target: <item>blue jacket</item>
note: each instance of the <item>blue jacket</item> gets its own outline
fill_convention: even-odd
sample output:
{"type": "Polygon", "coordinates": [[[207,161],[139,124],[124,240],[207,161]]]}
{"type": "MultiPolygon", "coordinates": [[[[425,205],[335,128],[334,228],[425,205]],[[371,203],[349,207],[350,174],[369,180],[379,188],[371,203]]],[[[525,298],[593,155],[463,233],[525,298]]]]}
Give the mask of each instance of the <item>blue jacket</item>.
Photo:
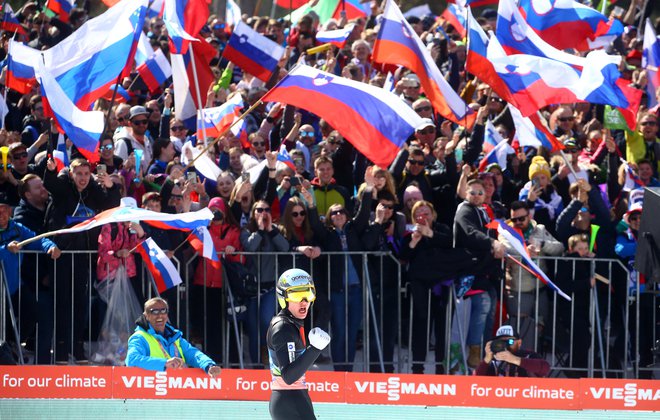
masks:
{"type": "MultiPolygon", "coordinates": [[[[20,242],[36,236],[34,232],[23,225],[10,219],[6,229],[0,232],[0,259],[3,264],[8,284],[9,294],[12,295],[18,290],[21,280],[19,277],[19,269],[22,257],[20,254],[14,254],[7,249],[7,245],[13,241],[20,242]]],[[[32,242],[24,247],[25,249],[46,252],[57,245],[47,238],[43,238],[40,240],[32,242]]]]}
{"type": "MultiPolygon", "coordinates": [[[[210,367],[216,365],[214,361],[183,338],[182,332],[168,323],[162,335],[156,332],[143,315],[136,322],[137,326],[135,331],[141,330],[146,332],[151,335],[159,341],[167,353],[173,356],[178,353],[175,346],[175,342],[179,339],[182,352],[187,366],[200,368],[207,372],[210,367]]],[[[151,357],[148,342],[140,335],[135,333],[128,339],[128,347],[126,361],[126,366],[133,367],[138,367],[149,370],[160,371],[165,370],[166,359],[151,357]]]]}

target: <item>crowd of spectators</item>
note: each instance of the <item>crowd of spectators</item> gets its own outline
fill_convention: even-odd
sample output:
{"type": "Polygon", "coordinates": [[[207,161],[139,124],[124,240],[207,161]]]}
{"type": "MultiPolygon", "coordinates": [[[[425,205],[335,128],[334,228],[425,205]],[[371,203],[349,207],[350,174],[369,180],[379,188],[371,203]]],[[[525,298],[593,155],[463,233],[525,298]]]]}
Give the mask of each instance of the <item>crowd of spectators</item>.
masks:
{"type": "MultiPolygon", "coordinates": [[[[462,285],[461,299],[471,301],[470,321],[465,330],[469,366],[478,367],[484,343],[493,338],[497,301],[502,301],[513,323],[524,317],[533,330],[548,328],[554,293],[504,256],[518,252],[487,223],[499,217],[522,232],[532,256],[619,258],[631,272],[642,206],[641,195],[624,190],[626,162],[645,186],[660,186],[659,108],[647,109],[644,96],[634,130],[605,128],[605,107],[588,103],[558,104],[540,110],[564,148],[567,160],[552,151],[518,144],[508,105],[481,82],[465,72],[466,43],[449,24],[433,16],[407,18],[448,80],[477,113],[476,125],[469,131],[439,116],[421,91],[419,77],[402,67],[394,72],[394,92],[423,118],[388,169],[375,166],[326,121],[304,110],[278,103],[263,103],[246,117],[247,141],[226,132],[206,153],[222,171],[214,180],[183,164],[187,141],[202,149],[205,143],[175,117],[173,92],[168,83],[153,96],[135,74],[123,81],[132,98],[125,104],[99,100],[95,106],[109,115],[107,129],[101,138],[98,163],[89,163],[65,137],[69,166],[61,169],[51,157],[60,135],[46,116],[37,85],[28,95],[5,91],[8,110],[0,136],[7,163],[0,172],[0,201],[14,208],[13,219],[38,234],[65,227],[118,205],[122,197],[133,197],[138,206],[157,212],[182,213],[208,207],[214,215],[209,227],[217,252],[227,253],[227,261],[247,267],[259,280],[259,290],[245,299],[240,319],[245,327],[251,363],[261,365],[266,327],[275,311],[274,283],[278,273],[294,266],[313,274],[318,295],[313,312],[315,322],[332,327],[331,358],[336,370],[351,370],[363,325],[365,274],[369,274],[378,313],[386,372],[392,372],[397,327],[407,328],[397,316],[397,264],[363,259],[361,251],[388,251],[403,264],[403,282],[412,297],[412,372],[423,373],[429,333],[434,331],[437,373],[445,373],[446,308],[454,287],[462,285]],[[494,163],[479,171],[486,122],[490,122],[516,152],[508,156],[506,167],[494,163]],[[289,152],[296,170],[277,161],[277,152],[283,143],[289,152]],[[254,183],[246,173],[264,160],[266,164],[254,183]],[[593,225],[599,226],[592,251],[588,247],[593,225]],[[289,257],[270,255],[272,251],[294,253],[289,257]],[[265,254],[239,256],[241,250],[265,254]]],[[[218,51],[211,63],[216,79],[208,89],[207,107],[219,106],[234,95],[242,95],[248,108],[298,61],[364,83],[383,86],[386,72],[369,58],[378,30],[380,7],[375,1],[371,17],[320,22],[312,12],[290,27],[288,20],[243,15],[245,23],[287,48],[276,75],[266,84],[221,57],[231,29],[215,14],[200,33],[218,51]],[[356,25],[346,47],[308,56],[318,30],[340,28],[350,23],[356,25]]],[[[84,345],[89,301],[98,283],[111,278],[118,264],[125,264],[131,278],[138,272],[129,251],[143,238],[151,236],[168,255],[187,262],[195,252],[185,243],[185,234],[134,224],[50,238],[64,252],[56,274],[52,268],[34,271],[34,259],[25,258],[21,272],[23,288],[40,289],[40,299],[56,301],[55,358],[59,361],[86,359],[84,345]],[[65,253],[76,250],[99,250],[97,255],[65,253]],[[61,282],[52,287],[55,273],[61,282]]],[[[541,265],[575,303],[557,299],[558,330],[574,336],[575,355],[591,344],[588,310],[590,292],[614,302],[609,321],[618,364],[624,361],[625,308],[637,277],[611,265],[594,268],[610,285],[595,281],[590,265],[558,264],[541,265]]],[[[222,273],[200,258],[190,276],[191,341],[206,344],[204,351],[218,362],[227,361],[220,338],[224,327],[222,273]]],[[[35,3],[27,3],[16,15],[28,32],[27,45],[42,49],[58,43],[87,19],[86,10],[74,8],[66,24],[37,10],[35,3]]],[[[623,54],[622,76],[638,89],[645,89],[646,73],[639,61],[641,46],[637,28],[627,21],[624,34],[609,47],[609,52],[623,54]]],[[[162,18],[148,18],[144,30],[154,48],[170,51],[162,18]]],[[[642,364],[651,364],[650,340],[658,326],[643,322],[644,338],[639,357],[642,364]]],[[[496,11],[487,8],[477,21],[487,29],[495,26],[496,11]]],[[[174,314],[181,297],[174,288],[164,293],[174,314]]],[[[654,305],[645,300],[641,317],[653,317],[654,305]]],[[[528,334],[520,333],[526,347],[535,348],[528,334]]],[[[132,282],[141,301],[144,285],[132,282]]],[[[586,359],[575,358],[575,367],[586,368],[586,359]]],[[[4,34],[1,55],[5,56],[8,34],[4,34]]],[[[2,237],[2,251],[14,239],[2,237]]]]}

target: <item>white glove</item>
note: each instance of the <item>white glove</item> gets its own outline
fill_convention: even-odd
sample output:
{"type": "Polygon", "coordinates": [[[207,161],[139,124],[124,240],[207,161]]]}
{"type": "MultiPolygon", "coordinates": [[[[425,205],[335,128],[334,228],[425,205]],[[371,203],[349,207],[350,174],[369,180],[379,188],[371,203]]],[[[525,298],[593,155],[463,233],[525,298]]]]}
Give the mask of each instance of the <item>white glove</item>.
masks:
{"type": "Polygon", "coordinates": [[[309,336],[309,341],[312,346],[320,350],[325,349],[330,342],[331,338],[328,333],[327,333],[320,328],[316,327],[310,331],[309,336]]]}

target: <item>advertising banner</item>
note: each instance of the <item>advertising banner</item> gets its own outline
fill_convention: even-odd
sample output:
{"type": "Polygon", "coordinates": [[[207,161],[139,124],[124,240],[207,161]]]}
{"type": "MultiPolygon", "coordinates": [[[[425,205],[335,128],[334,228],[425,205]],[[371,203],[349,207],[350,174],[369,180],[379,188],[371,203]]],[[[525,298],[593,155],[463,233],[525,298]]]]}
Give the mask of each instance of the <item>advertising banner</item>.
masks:
{"type": "Polygon", "coordinates": [[[90,399],[105,399],[112,398],[112,382],[113,372],[112,368],[102,367],[84,367],[52,366],[0,366],[0,398],[67,398],[90,399]]]}

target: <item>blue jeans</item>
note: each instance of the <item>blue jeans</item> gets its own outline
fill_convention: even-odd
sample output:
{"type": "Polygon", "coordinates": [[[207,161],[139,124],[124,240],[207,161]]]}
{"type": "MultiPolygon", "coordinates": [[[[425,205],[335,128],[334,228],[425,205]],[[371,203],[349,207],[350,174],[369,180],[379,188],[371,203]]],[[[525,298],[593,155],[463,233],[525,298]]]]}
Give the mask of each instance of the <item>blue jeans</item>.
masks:
{"type": "MultiPolygon", "coordinates": [[[[470,296],[471,302],[471,308],[470,319],[466,343],[468,346],[473,345],[480,345],[488,322],[488,317],[494,309],[495,307],[489,291],[485,291],[485,292],[470,296]]],[[[490,323],[492,329],[492,315],[491,317],[490,323]]]]}
{"type": "Polygon", "coordinates": [[[355,355],[355,351],[358,332],[361,323],[363,310],[362,293],[362,288],[359,286],[348,287],[348,308],[346,308],[345,296],[343,292],[331,292],[331,299],[332,314],[331,323],[332,333],[331,348],[332,358],[336,371],[351,371],[355,355]]]}
{"type": "Polygon", "coordinates": [[[271,289],[260,296],[260,307],[257,314],[257,297],[250,298],[247,305],[247,318],[246,327],[249,339],[249,352],[251,360],[253,364],[268,363],[265,361],[260,361],[260,347],[266,346],[266,334],[271,320],[275,314],[275,290],[271,289]]]}

